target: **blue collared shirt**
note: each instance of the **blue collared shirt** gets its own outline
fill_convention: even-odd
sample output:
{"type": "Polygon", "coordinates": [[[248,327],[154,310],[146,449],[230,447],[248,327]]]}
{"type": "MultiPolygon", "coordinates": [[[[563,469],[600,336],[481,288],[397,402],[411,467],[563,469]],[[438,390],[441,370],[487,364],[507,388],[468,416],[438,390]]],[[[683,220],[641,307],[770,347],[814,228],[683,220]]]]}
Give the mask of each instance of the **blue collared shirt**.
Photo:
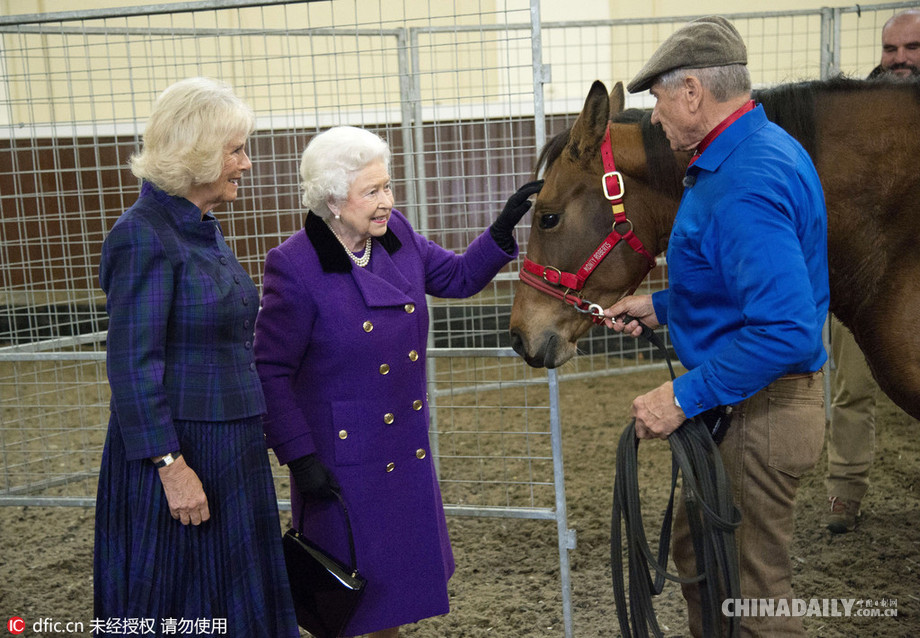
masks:
{"type": "Polygon", "coordinates": [[[822,187],[813,162],[801,145],[780,127],[768,121],[762,107],[755,108],[723,131],[687,171],[696,181],[685,189],[670,237],[668,249],[669,288],[652,295],[657,319],[667,324],[676,353],[688,371],[674,382],[674,393],[688,417],[716,406],[738,403],[785,374],[818,371],[827,359],[822,340],[822,329],[828,309],[827,216],[822,187]]]}

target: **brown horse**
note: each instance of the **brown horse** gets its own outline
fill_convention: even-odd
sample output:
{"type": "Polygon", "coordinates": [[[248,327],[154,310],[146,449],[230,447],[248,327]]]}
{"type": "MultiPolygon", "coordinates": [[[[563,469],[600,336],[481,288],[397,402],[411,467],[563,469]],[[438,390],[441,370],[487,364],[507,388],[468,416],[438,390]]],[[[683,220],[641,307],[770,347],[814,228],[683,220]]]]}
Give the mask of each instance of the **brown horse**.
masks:
{"type": "MultiPolygon", "coordinates": [[[[754,94],[772,120],[794,135],[814,158],[825,192],[828,214],[828,238],[831,310],[853,333],[881,387],[903,410],[920,419],[920,331],[915,329],[920,300],[920,84],[875,82],[839,78],[831,81],[788,84],[754,94]]],[[[596,323],[591,316],[633,290],[650,270],[649,260],[625,241],[604,248],[613,219],[605,190],[619,188],[601,180],[605,172],[601,149],[608,123],[615,166],[622,175],[623,203],[628,221],[612,224],[624,236],[632,228],[636,237],[652,256],[665,251],[678,206],[689,155],[671,151],[659,126],[651,125],[649,111],[623,110],[624,98],[620,82],[609,95],[601,82],[594,83],[572,128],[552,138],[542,150],[535,173],[544,168],[545,185],[534,203],[527,261],[547,268],[532,276],[522,272],[532,285],[517,284],[510,325],[513,348],[532,366],[554,368],[568,361],[576,352],[576,342],[596,323]],[[559,274],[580,272],[579,286],[559,274]]]]}

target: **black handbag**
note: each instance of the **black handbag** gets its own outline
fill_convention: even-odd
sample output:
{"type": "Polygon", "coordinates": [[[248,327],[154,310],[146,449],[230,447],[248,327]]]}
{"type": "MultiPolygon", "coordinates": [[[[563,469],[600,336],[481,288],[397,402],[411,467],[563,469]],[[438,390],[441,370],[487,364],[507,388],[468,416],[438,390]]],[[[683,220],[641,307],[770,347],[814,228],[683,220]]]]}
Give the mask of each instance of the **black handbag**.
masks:
{"type": "MultiPolygon", "coordinates": [[[[366,580],[357,570],[353,535],[347,508],[341,494],[336,493],[344,511],[351,557],[351,566],[344,565],[301,534],[297,528],[288,529],[283,538],[283,551],[298,624],[317,638],[337,638],[351,617],[364,591],[366,580]]],[[[303,529],[303,511],[302,507],[298,527],[303,529]]]]}

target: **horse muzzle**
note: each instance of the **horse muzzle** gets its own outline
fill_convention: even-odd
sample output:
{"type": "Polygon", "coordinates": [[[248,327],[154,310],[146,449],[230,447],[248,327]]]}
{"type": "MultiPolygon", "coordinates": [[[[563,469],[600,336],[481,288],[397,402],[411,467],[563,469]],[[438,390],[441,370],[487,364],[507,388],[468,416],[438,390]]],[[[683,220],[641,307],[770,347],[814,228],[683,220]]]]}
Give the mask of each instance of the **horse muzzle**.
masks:
{"type": "Polygon", "coordinates": [[[576,349],[574,344],[564,339],[557,333],[550,331],[544,331],[534,340],[528,339],[524,332],[515,326],[510,329],[511,337],[511,345],[515,352],[524,359],[527,364],[535,368],[556,368],[564,364],[575,355],[576,349]]]}

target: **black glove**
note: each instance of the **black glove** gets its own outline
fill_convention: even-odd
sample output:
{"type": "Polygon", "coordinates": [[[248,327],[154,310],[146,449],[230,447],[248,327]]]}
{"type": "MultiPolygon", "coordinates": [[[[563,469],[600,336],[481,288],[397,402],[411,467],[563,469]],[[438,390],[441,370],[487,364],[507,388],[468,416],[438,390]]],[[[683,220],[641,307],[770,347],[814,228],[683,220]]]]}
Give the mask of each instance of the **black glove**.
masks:
{"type": "Polygon", "coordinates": [[[512,233],[514,227],[532,206],[528,198],[541,190],[544,180],[537,180],[524,185],[508,199],[502,211],[490,227],[490,234],[495,241],[506,253],[510,254],[514,253],[515,244],[512,233]]]}
{"type": "Polygon", "coordinates": [[[298,492],[307,500],[328,500],[335,499],[340,487],[334,477],[328,469],[317,457],[315,453],[292,460],[287,464],[298,492]]]}

